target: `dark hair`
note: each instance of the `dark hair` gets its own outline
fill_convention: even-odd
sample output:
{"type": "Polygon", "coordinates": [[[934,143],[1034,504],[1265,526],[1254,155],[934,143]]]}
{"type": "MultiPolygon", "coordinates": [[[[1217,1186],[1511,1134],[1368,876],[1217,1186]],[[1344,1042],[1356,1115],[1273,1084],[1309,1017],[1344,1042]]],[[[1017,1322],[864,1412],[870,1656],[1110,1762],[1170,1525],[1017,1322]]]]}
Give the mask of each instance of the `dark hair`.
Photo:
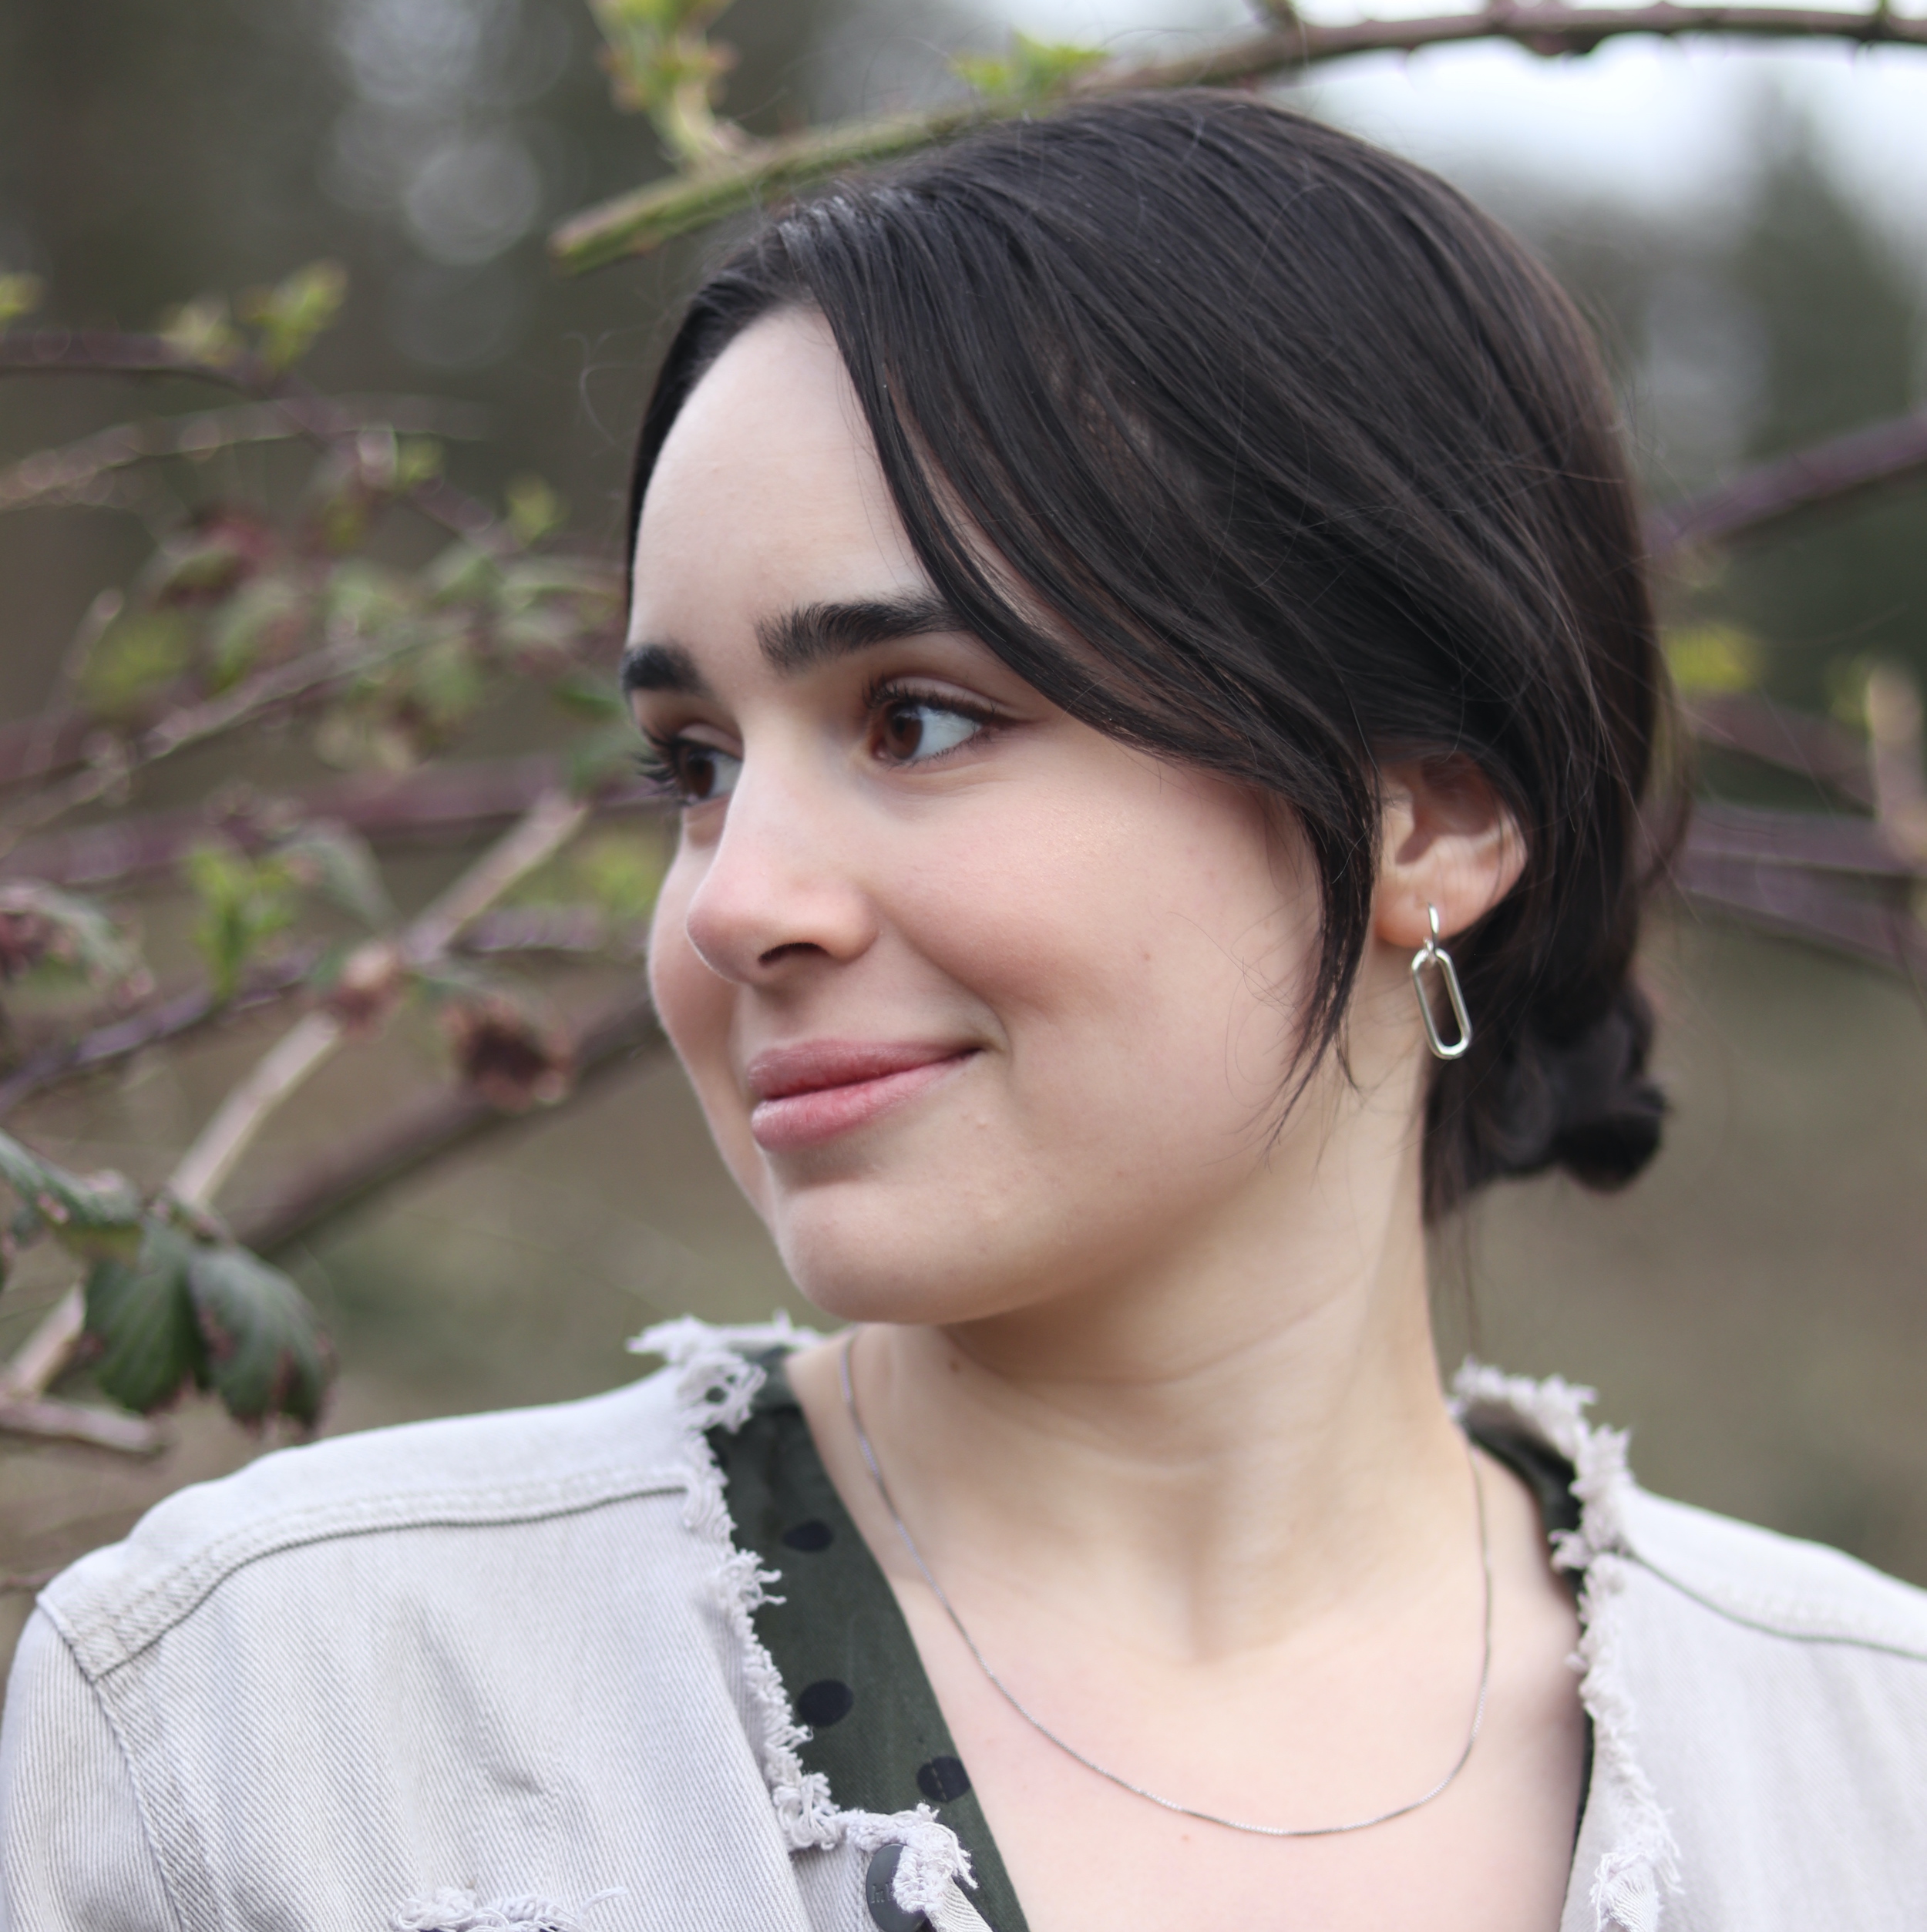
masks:
{"type": "Polygon", "coordinates": [[[753,320],[785,307],[819,312],[848,367],[909,539],[937,590],[1001,660],[1068,712],[1121,739],[1263,789],[1287,804],[1309,842],[1321,885],[1321,936],[1300,1064],[1333,1047],[1370,931],[1379,820],[1378,761],[1451,757],[1475,764],[1517,820],[1528,851],[1519,884],[1478,927],[1451,942],[1476,1033],[1468,1055],[1437,1069],[1425,1117],[1424,1206],[1434,1219],[1488,1179],[1562,1165],[1592,1187],[1623,1184],[1655,1151],[1664,1103],[1645,1074],[1652,1013],[1630,975],[1645,883],[1670,838],[1641,830],[1667,690],[1613,404],[1588,330],[1548,274],[1495,224],[1436,177],[1329,127],[1247,97],[1193,91],[1114,99],[974,133],[879,179],[846,183],[772,217],[704,279],[674,337],[644,419],[634,472],[631,528],[671,422],[720,351],[753,320]],[[1048,627],[1012,601],[984,547],[1048,615],[1048,627]]]}

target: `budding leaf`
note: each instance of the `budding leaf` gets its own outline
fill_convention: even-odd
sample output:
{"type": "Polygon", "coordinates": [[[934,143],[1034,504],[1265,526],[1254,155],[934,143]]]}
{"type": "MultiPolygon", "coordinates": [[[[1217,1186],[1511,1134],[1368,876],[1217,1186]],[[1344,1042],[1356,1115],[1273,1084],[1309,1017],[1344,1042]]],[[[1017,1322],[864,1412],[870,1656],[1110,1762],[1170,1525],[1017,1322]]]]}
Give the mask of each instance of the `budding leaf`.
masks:
{"type": "Polygon", "coordinates": [[[45,1185],[35,1205],[42,1218],[52,1224],[55,1237],[69,1252],[88,1259],[113,1258],[132,1263],[143,1247],[144,1212],[141,1195],[124,1177],[111,1172],[78,1177],[49,1165],[45,1185]]]}
{"type": "Polygon", "coordinates": [[[173,1400],[189,1383],[201,1378],[204,1349],[187,1285],[191,1245],[185,1236],[164,1225],[150,1221],[134,1262],[107,1257],[96,1262],[86,1282],[85,1336],[96,1381],[105,1394],[136,1412],[147,1414],[173,1400]]]}
{"type": "Polygon", "coordinates": [[[395,915],[372,852],[366,841],[346,825],[331,821],[317,821],[301,828],[276,846],[274,855],[299,882],[311,885],[327,901],[371,929],[379,929],[392,922],[395,915]]]}
{"type": "Polygon", "coordinates": [[[1064,91],[1078,76],[1104,60],[1102,51],[1068,43],[1044,42],[1019,31],[1012,33],[1009,54],[1003,58],[962,55],[953,59],[952,68],[970,86],[990,98],[1027,103],[1041,101],[1064,91]]]}
{"type": "Polygon", "coordinates": [[[48,1166],[12,1137],[0,1133],[0,1178],[18,1196],[25,1208],[31,1210],[46,1188],[51,1175],[48,1166]]]}
{"type": "Polygon", "coordinates": [[[123,719],[137,714],[187,669],[196,649],[196,630],[191,618],[177,606],[129,612],[109,623],[88,654],[78,681],[80,697],[86,709],[106,717],[123,719]]]}
{"type": "Polygon", "coordinates": [[[0,331],[3,331],[12,322],[37,310],[44,298],[45,285],[41,277],[22,272],[0,274],[0,331]]]}
{"type": "Polygon", "coordinates": [[[308,601],[297,586],[284,578],[267,575],[245,583],[222,607],[210,627],[207,644],[209,681],[216,692],[228,689],[252,668],[265,650],[286,647],[298,640],[304,626],[308,601]]]}
{"type": "Polygon", "coordinates": [[[203,1376],[235,1420],[250,1423],[283,1415],[311,1428],[318,1420],[334,1370],[331,1352],[310,1305],[289,1277],[242,1248],[229,1245],[194,1248],[187,1265],[188,1295],[205,1353],[203,1376]]]}
{"type": "Polygon", "coordinates": [[[226,298],[211,294],[175,307],[163,315],[159,333],[164,341],[185,360],[220,368],[240,359],[244,351],[242,340],[233,327],[226,298]]]}
{"type": "Polygon", "coordinates": [[[257,862],[227,846],[208,843],[188,853],[183,867],[200,908],[190,936],[207,964],[216,1001],[226,1001],[237,991],[241,974],[265,943],[292,924],[298,907],[298,883],[284,861],[272,853],[257,862]]]}
{"type": "Polygon", "coordinates": [[[250,291],[240,301],[240,317],[259,331],[259,354],[271,369],[285,370],[300,360],[334,320],[346,295],[348,278],[339,263],[322,260],[297,270],[271,289],[250,291]]]}
{"type": "Polygon", "coordinates": [[[524,544],[534,544],[565,522],[568,509],[563,499],[540,477],[530,475],[520,477],[509,485],[506,495],[509,520],[514,532],[524,544]]]}

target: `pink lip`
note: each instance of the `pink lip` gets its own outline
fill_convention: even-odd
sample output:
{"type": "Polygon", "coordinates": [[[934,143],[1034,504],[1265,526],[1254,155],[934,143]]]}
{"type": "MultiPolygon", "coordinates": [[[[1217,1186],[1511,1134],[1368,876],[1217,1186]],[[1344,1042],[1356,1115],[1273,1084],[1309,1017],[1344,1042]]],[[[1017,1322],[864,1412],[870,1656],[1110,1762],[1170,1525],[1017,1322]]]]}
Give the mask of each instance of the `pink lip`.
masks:
{"type": "Polygon", "coordinates": [[[864,1125],[927,1090],[975,1055],[976,1049],[948,1043],[819,1040],[766,1050],[749,1061],[746,1081],[755,1102],[750,1118],[752,1135],[764,1151],[777,1154],[816,1146],[864,1125]]]}

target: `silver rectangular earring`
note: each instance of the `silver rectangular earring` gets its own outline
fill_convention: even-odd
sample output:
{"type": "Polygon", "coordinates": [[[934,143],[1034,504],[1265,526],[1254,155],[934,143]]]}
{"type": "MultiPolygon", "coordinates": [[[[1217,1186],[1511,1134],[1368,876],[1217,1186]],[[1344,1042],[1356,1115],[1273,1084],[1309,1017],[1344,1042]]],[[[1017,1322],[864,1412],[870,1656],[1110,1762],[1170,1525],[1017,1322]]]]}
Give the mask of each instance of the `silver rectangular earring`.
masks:
{"type": "Polygon", "coordinates": [[[1440,924],[1436,906],[1428,905],[1431,935],[1411,958],[1411,973],[1430,1050],[1438,1060],[1453,1060],[1464,1056],[1471,1043],[1472,1030],[1454,963],[1448,953],[1439,944],[1440,924]],[[1456,1026],[1457,1039],[1449,1043],[1441,1038],[1425,986],[1423,971],[1428,964],[1436,966],[1443,983],[1456,1026]]]}

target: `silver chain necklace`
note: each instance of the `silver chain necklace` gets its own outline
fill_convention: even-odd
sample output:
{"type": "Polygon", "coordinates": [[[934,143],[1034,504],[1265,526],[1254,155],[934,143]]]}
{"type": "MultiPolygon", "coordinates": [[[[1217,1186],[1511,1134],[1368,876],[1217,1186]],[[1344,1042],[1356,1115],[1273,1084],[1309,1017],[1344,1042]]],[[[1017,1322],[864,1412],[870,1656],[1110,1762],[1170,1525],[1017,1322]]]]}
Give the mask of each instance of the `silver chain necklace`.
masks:
{"type": "Polygon", "coordinates": [[[1173,1813],[1249,1834],[1282,1839],[1330,1836],[1364,1830],[1414,1812],[1439,1796],[1465,1769],[1480,1732],[1487,1704],[1491,1662],[1492,1581],[1485,1504],[1468,1440],[1465,1446],[1476,1505],[1484,1591],[1482,1655],[1476,1703],[1469,1731],[1459,1756],[1441,1779],[1421,1796],[1370,1817],[1333,1825],[1297,1828],[1264,1825],[1226,1817],[1183,1804],[1147,1789],[1094,1761],[1053,1731],[1025,1706],[994,1671],[926,1562],[893,1500],[857,1409],[850,1370],[856,1335],[853,1331],[839,1354],[842,1393],[852,1426],[880,1499],[919,1571],[987,1681],[1017,1714],[1047,1740],[1086,1769],[1120,1788],[1173,1813]]]}

